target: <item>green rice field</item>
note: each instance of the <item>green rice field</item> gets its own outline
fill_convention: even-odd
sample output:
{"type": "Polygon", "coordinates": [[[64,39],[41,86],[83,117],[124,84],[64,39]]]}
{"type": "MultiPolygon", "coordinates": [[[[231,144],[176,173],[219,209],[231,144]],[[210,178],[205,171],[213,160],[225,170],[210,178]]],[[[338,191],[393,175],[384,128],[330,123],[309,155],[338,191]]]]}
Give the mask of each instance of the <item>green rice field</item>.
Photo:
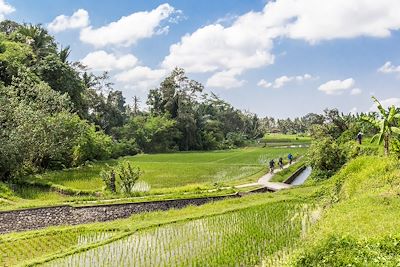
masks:
{"type": "Polygon", "coordinates": [[[141,168],[144,172],[141,181],[148,185],[151,189],[173,188],[192,185],[199,185],[234,184],[254,181],[266,171],[268,161],[273,158],[286,157],[288,153],[299,156],[305,153],[306,148],[270,148],[272,147],[262,148],[251,147],[247,148],[224,151],[200,152],[186,152],[162,154],[143,154],[105,162],[91,163],[83,167],[60,171],[48,172],[35,178],[74,189],[87,190],[94,190],[98,191],[102,190],[103,184],[99,174],[101,170],[108,165],[113,166],[120,162],[125,161],[141,168]]]}

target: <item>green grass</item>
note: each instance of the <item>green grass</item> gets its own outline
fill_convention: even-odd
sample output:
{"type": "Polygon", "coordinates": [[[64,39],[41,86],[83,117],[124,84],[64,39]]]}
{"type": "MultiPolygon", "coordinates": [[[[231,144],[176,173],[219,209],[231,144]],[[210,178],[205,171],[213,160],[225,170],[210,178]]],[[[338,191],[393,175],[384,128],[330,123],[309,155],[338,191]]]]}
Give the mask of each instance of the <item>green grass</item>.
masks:
{"type": "Polygon", "coordinates": [[[320,192],[329,200],[331,207],[326,210],[322,219],[313,230],[304,248],[295,256],[290,265],[301,266],[317,266],[322,264],[326,266],[398,266],[400,262],[400,223],[398,219],[400,212],[400,165],[398,160],[382,157],[374,157],[369,156],[357,158],[351,162],[329,181],[329,186],[320,192]]]}
{"type": "Polygon", "coordinates": [[[211,185],[235,182],[248,182],[249,178],[253,179],[255,175],[265,170],[268,160],[272,158],[285,157],[289,152],[296,155],[302,154],[307,150],[303,148],[246,148],[226,151],[173,153],[167,154],[145,154],[132,157],[127,157],[112,161],[93,163],[84,167],[60,171],[48,172],[35,178],[70,188],[81,190],[91,190],[102,191],[103,183],[99,175],[100,171],[108,165],[112,166],[121,161],[126,161],[140,167],[144,172],[141,180],[149,184],[153,190],[181,187],[194,184],[203,185],[201,184],[211,185]]]}

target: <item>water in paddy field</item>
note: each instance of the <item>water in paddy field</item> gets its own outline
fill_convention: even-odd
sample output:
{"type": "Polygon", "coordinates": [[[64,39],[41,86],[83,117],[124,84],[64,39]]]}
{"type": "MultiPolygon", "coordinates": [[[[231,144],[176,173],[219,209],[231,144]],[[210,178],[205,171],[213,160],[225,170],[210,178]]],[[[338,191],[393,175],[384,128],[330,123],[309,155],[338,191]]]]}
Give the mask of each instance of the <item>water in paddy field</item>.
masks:
{"type": "Polygon", "coordinates": [[[275,253],[286,247],[291,247],[293,243],[301,234],[308,219],[308,207],[286,204],[269,205],[268,210],[264,207],[257,207],[233,213],[162,226],[138,232],[119,240],[47,263],[45,266],[108,266],[112,267],[123,266],[237,266],[253,266],[260,263],[267,256],[275,253]]]}
{"type": "Polygon", "coordinates": [[[292,185],[299,185],[303,184],[310,175],[311,175],[312,169],[311,167],[307,167],[304,171],[299,174],[291,184],[292,185]]]}

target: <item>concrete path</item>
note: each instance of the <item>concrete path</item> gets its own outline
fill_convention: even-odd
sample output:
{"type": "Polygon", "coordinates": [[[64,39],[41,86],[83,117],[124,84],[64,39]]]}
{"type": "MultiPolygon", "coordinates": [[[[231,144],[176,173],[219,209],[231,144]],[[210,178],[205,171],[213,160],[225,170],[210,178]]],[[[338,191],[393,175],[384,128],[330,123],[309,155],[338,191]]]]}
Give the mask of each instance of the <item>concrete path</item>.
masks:
{"type": "MultiPolygon", "coordinates": [[[[236,186],[234,187],[237,188],[243,188],[255,186],[262,186],[267,188],[273,191],[277,191],[279,190],[291,188],[291,185],[279,182],[270,182],[270,181],[274,175],[282,170],[278,167],[277,169],[275,169],[273,175],[269,172],[261,177],[257,182],[253,183],[244,184],[236,186]]],[[[290,164],[287,164],[282,168],[285,169],[291,166],[290,164]]],[[[294,164],[298,161],[293,161],[292,164],[294,164]]]]}

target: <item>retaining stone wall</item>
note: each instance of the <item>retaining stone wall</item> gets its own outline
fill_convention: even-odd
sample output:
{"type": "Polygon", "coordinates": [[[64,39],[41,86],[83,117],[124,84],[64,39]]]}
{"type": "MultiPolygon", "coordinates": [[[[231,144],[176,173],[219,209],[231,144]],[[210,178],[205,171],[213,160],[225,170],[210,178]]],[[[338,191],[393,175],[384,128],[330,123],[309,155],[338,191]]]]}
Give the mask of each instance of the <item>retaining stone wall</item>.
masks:
{"type": "Polygon", "coordinates": [[[122,218],[126,218],[136,213],[147,212],[159,210],[180,209],[190,205],[198,206],[210,202],[233,197],[239,197],[239,195],[231,195],[229,196],[209,197],[205,198],[183,199],[160,201],[138,203],[118,204],[78,207],[66,206],[61,206],[10,211],[0,212],[0,233],[6,233],[10,232],[31,230],[43,228],[51,226],[68,225],[74,225],[95,222],[100,222],[118,219],[122,218]]]}

